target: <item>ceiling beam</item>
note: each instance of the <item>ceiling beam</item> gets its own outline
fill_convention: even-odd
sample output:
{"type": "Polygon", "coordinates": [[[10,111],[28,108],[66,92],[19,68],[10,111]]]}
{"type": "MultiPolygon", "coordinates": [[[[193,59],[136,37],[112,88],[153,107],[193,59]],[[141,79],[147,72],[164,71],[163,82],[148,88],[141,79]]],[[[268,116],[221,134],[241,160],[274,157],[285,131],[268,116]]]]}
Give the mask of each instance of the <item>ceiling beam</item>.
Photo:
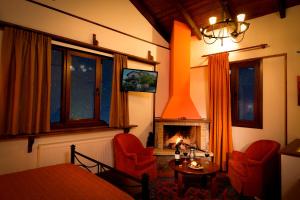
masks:
{"type": "Polygon", "coordinates": [[[234,19],[235,14],[232,10],[230,4],[228,0],[220,0],[220,2],[223,12],[224,10],[225,16],[222,17],[233,19],[232,20],[234,20],[233,17],[234,19]]]}
{"type": "Polygon", "coordinates": [[[148,8],[143,1],[139,0],[130,0],[130,1],[138,10],[148,21],[161,35],[165,40],[169,42],[170,40],[170,35],[165,29],[154,15],[148,8]]]}
{"type": "Polygon", "coordinates": [[[183,16],[187,23],[193,31],[196,36],[200,41],[202,37],[200,30],[199,29],[190,15],[187,11],[182,5],[179,1],[180,0],[175,0],[174,3],[174,4],[178,10],[183,16]]]}
{"type": "Polygon", "coordinates": [[[285,18],[286,16],[286,0],[278,0],[278,8],[280,16],[280,18],[285,18]]]}

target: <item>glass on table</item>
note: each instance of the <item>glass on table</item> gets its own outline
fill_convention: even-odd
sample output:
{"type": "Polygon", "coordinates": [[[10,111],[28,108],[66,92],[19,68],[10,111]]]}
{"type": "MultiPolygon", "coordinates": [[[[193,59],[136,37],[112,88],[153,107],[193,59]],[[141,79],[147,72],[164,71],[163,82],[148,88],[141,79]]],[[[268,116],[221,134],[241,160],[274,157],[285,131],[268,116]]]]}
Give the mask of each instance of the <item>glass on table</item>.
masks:
{"type": "Polygon", "coordinates": [[[209,159],[210,153],[208,148],[206,148],[204,152],[205,160],[205,164],[209,164],[209,159]]]}
{"type": "Polygon", "coordinates": [[[187,163],[188,162],[187,157],[188,159],[188,152],[186,148],[183,149],[184,161],[182,162],[187,163]]]}

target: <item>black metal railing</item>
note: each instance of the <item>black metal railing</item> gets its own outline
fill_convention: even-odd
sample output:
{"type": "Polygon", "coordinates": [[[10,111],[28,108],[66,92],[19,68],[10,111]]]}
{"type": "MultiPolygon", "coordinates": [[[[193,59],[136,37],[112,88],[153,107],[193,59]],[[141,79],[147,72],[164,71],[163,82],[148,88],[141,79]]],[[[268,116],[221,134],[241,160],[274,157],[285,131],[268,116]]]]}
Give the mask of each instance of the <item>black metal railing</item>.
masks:
{"type": "Polygon", "coordinates": [[[71,164],[80,163],[75,165],[77,165],[84,168],[90,172],[92,173],[91,169],[96,168],[97,168],[97,170],[96,175],[102,178],[119,187],[124,190],[137,199],[148,200],[150,195],[149,192],[149,175],[147,174],[143,174],[141,179],[132,176],[114,168],[101,162],[87,156],[75,150],[75,145],[71,145],[71,164]],[[133,193],[127,191],[131,191],[128,188],[141,188],[141,192],[133,194],[133,193]],[[83,162],[80,158],[83,158],[93,163],[92,165],[88,165],[83,162]],[[127,180],[125,181],[119,181],[121,180],[127,180]]]}

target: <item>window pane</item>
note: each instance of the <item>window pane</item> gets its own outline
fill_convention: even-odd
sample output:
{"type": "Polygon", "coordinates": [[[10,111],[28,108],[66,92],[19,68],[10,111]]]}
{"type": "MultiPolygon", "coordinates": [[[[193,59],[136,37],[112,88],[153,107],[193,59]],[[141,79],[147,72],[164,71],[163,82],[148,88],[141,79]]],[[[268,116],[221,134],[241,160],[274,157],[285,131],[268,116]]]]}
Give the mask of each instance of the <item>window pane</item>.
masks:
{"type": "Polygon", "coordinates": [[[94,94],[95,90],[96,68],[96,59],[87,58],[76,56],[72,56],[72,65],[70,66],[71,74],[70,109],[70,120],[89,119],[94,119],[94,94]]]}
{"type": "Polygon", "coordinates": [[[239,74],[238,99],[238,110],[239,120],[254,120],[254,105],[255,89],[255,68],[251,67],[247,67],[249,68],[239,68],[239,74]]]}
{"type": "Polygon", "coordinates": [[[105,121],[108,125],[109,124],[110,112],[110,102],[111,98],[112,82],[113,64],[113,60],[111,59],[103,59],[102,66],[102,85],[101,83],[102,88],[101,99],[100,98],[101,103],[100,108],[100,119],[105,121]]]}
{"type": "Polygon", "coordinates": [[[53,48],[52,51],[51,70],[51,103],[50,108],[51,106],[51,111],[50,122],[53,123],[60,122],[61,120],[61,101],[62,81],[63,59],[64,58],[63,51],[58,49],[57,49],[53,48]]]}

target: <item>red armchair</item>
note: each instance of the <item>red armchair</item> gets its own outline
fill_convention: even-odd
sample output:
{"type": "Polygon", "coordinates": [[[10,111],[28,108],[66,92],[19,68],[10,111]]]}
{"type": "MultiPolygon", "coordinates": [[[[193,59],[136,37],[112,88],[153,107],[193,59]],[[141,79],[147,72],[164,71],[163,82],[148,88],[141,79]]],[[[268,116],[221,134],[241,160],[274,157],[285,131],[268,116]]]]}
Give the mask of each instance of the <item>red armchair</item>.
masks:
{"type": "Polygon", "coordinates": [[[231,183],[234,188],[241,194],[247,196],[256,196],[263,199],[270,199],[271,195],[275,199],[279,197],[274,197],[274,195],[281,196],[275,192],[281,190],[278,187],[280,177],[279,162],[279,153],[280,145],[278,142],[270,140],[260,140],[251,144],[244,153],[236,151],[233,151],[229,159],[228,168],[228,175],[231,183]]]}
{"type": "Polygon", "coordinates": [[[116,134],[113,140],[114,153],[115,161],[115,167],[119,170],[136,177],[141,178],[143,173],[147,173],[151,181],[157,177],[157,169],[156,158],[153,154],[153,148],[151,147],[144,148],[142,144],[139,139],[135,136],[131,134],[127,133],[116,134]]]}

